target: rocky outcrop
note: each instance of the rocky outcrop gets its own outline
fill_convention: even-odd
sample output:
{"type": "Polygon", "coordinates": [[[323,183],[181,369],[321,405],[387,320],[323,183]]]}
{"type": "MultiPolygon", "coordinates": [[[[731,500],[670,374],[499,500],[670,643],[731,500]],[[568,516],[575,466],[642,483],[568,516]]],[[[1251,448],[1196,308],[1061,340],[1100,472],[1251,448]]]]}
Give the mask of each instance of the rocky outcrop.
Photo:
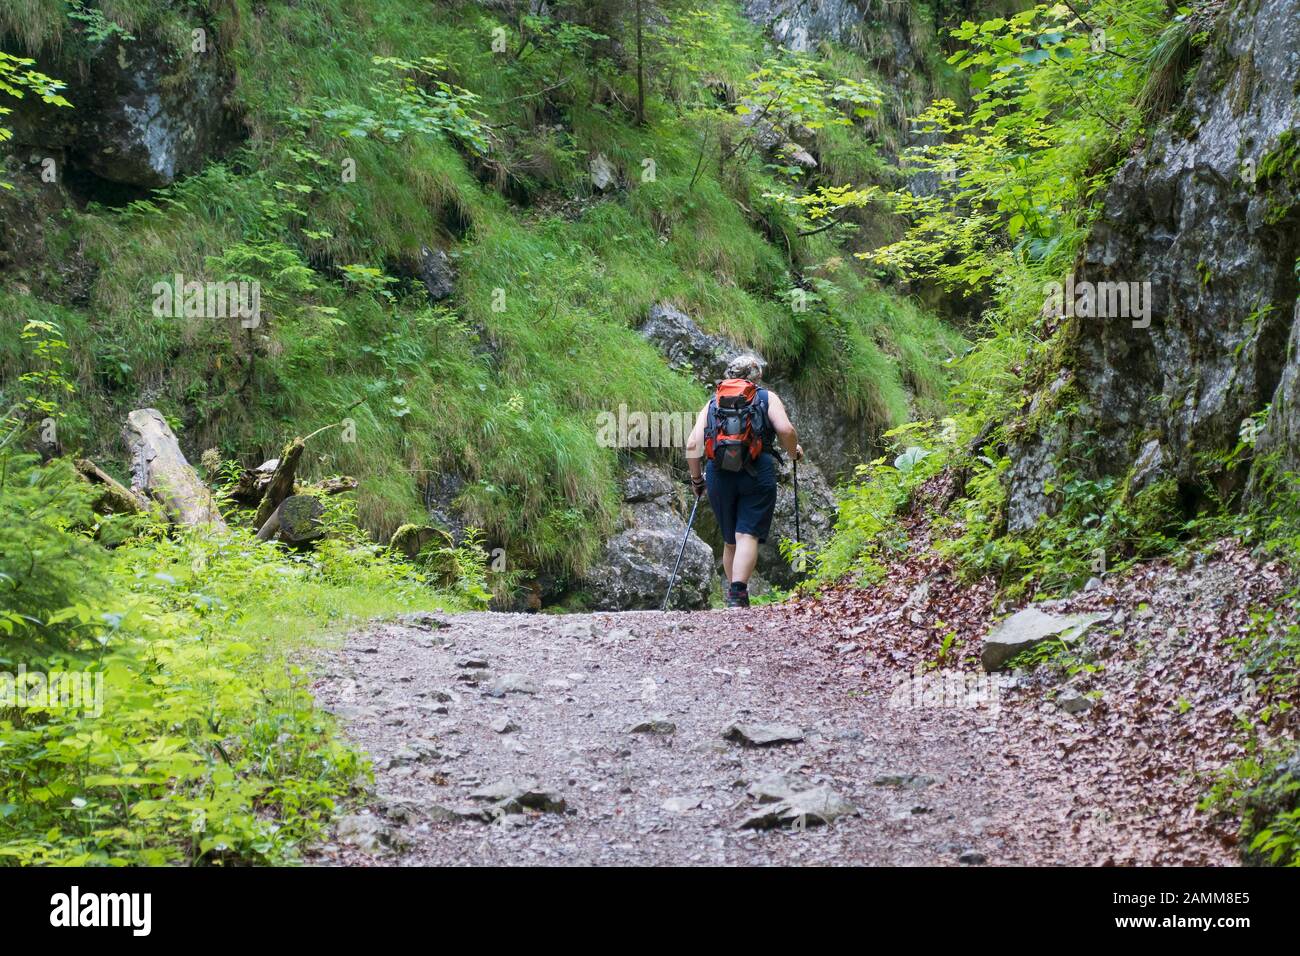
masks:
{"type": "Polygon", "coordinates": [[[1272,477],[1300,472],[1300,300],[1297,301],[1292,320],[1290,337],[1286,351],[1286,362],[1281,379],[1274,393],[1269,414],[1257,441],[1256,450],[1260,464],[1251,478],[1252,486],[1251,491],[1262,491],[1267,487],[1270,476],[1264,469],[1273,468],[1272,477]]]}
{"type": "MultiPolygon", "coordinates": [[[[638,462],[630,467],[624,480],[623,527],[607,541],[602,557],[588,572],[585,584],[594,608],[602,610],[658,609],[662,604],[686,529],[684,498],[664,469],[638,462]]],[[[675,608],[707,608],[714,581],[714,559],[710,547],[693,530],[689,535],[670,605],[675,608]]],[[[708,508],[703,502],[701,512],[708,508]]]]}
{"type": "Polygon", "coordinates": [[[1173,478],[1187,501],[1207,492],[1207,482],[1221,494],[1239,491],[1242,479],[1219,463],[1238,442],[1243,422],[1272,402],[1262,448],[1284,446],[1293,462],[1297,432],[1296,305],[1300,282],[1295,265],[1300,253],[1300,107],[1300,0],[1257,0],[1224,14],[1182,107],[1153,134],[1148,147],[1123,166],[1108,189],[1102,212],[1076,266],[1075,283],[1149,283],[1150,314],[1066,319],[1069,344],[1062,370],[1053,374],[1054,396],[1040,391],[1030,430],[1013,451],[1010,531],[1023,531],[1058,504],[1042,484],[1073,468],[1121,478],[1141,470],[1143,482],[1173,478]],[[1086,434],[1090,453],[1087,462],[1064,460],[1086,434]]]}
{"type": "Polygon", "coordinates": [[[97,44],[69,41],[57,50],[35,50],[37,68],[69,84],[63,95],[74,105],[71,109],[43,104],[37,96],[15,101],[11,120],[15,144],[55,156],[58,163],[110,182],[143,188],[159,188],[193,172],[237,138],[238,127],[230,99],[234,73],[214,48],[215,32],[208,29],[205,53],[145,34],[133,39],[112,38],[97,44]]]}

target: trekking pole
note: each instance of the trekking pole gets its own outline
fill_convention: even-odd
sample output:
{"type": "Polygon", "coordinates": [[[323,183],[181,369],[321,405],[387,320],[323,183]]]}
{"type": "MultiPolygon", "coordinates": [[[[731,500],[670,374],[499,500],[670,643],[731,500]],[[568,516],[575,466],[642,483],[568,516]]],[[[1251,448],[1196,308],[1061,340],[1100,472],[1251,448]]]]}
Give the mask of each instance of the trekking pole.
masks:
{"type": "Polygon", "coordinates": [[[661,611],[667,610],[672,589],[682,561],[689,536],[695,517],[702,496],[697,496],[688,521],[679,553],[676,560],[662,606],[661,611]]]}
{"type": "Polygon", "coordinates": [[[794,510],[796,538],[796,544],[801,543],[799,508],[797,459],[793,463],[794,510]]]}

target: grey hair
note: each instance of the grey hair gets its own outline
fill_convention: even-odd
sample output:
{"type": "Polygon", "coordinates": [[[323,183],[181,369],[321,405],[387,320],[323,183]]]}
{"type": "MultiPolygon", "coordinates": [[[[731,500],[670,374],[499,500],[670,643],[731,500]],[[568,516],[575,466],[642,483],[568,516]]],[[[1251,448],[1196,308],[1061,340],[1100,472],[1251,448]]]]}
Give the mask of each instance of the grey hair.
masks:
{"type": "Polygon", "coordinates": [[[730,379],[744,379],[750,381],[757,382],[763,375],[766,365],[762,358],[752,353],[744,353],[733,357],[726,368],[726,377],[730,379]]]}

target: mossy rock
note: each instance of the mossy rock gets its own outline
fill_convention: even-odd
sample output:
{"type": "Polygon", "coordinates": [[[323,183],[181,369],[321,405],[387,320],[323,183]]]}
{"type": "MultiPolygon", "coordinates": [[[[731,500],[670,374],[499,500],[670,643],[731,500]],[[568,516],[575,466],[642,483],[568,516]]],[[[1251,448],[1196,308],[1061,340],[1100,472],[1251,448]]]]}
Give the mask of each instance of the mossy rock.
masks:
{"type": "Polygon", "coordinates": [[[454,543],[452,536],[446,531],[427,525],[409,523],[401,526],[394,532],[389,542],[389,546],[411,560],[416,559],[422,551],[430,546],[441,547],[452,547],[454,543]]]}

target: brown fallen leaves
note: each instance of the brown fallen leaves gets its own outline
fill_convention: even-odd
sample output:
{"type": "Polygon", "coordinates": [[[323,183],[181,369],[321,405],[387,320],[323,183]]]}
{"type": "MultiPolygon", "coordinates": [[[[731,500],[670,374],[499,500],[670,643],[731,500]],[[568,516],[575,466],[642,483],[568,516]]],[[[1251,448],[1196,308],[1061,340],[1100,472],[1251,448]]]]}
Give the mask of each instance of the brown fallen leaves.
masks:
{"type": "MultiPolygon", "coordinates": [[[[989,756],[1015,769],[1027,791],[1067,782],[1074,795],[1066,819],[1026,819],[1025,826],[1063,827],[1103,864],[1234,864],[1238,819],[1196,809],[1218,773],[1245,753],[1247,716],[1259,710],[1234,641],[1250,633],[1255,611],[1279,609],[1278,627],[1295,619],[1294,609],[1283,599],[1293,585],[1276,563],[1261,563],[1233,542],[1221,542],[1183,567],[1161,560],[1106,579],[1097,587],[1042,606],[1054,612],[1111,611],[1113,621],[1093,630],[1075,653],[1073,669],[1037,667],[1004,693],[989,756]],[[1087,696],[1093,705],[1077,715],[1067,714],[1052,701],[1065,688],[1087,696]]],[[[952,567],[921,546],[914,554],[892,566],[882,583],[868,588],[838,587],[774,610],[816,645],[826,660],[828,673],[866,693],[884,692],[899,671],[921,664],[977,672],[981,639],[996,618],[992,582],[962,583],[952,567]]],[[[1267,732],[1294,735],[1294,728],[1273,726],[1267,732]]]]}

